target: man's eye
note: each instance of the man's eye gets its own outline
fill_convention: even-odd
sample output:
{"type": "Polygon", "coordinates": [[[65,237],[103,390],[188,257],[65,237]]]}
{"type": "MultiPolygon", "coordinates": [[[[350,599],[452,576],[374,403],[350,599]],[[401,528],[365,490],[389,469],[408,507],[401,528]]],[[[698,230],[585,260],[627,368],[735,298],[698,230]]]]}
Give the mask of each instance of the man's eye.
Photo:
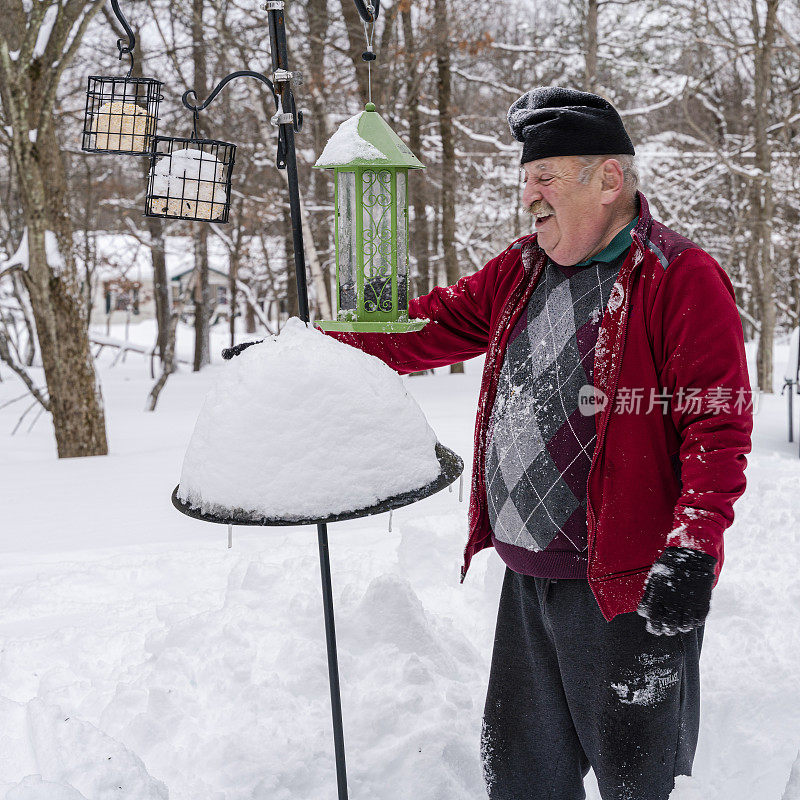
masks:
{"type": "Polygon", "coordinates": [[[540,183],[544,184],[548,184],[553,180],[553,176],[544,176],[539,179],[540,183]]]}

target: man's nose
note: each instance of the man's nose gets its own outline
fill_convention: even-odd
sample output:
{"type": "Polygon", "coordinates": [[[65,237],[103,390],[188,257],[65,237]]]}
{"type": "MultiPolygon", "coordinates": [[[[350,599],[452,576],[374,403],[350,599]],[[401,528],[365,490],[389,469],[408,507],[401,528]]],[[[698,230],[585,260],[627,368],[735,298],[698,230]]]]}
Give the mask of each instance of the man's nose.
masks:
{"type": "Polygon", "coordinates": [[[537,200],[541,200],[542,196],[535,183],[528,181],[523,188],[522,198],[523,204],[527,207],[537,200]]]}

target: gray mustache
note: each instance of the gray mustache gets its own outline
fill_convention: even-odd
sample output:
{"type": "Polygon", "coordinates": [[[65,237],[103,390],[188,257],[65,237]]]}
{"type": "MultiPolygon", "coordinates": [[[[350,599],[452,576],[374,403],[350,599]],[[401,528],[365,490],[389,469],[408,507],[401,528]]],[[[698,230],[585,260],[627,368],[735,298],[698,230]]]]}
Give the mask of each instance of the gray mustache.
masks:
{"type": "Polygon", "coordinates": [[[544,216],[553,214],[554,210],[547,201],[538,200],[525,207],[526,212],[533,216],[544,216]]]}

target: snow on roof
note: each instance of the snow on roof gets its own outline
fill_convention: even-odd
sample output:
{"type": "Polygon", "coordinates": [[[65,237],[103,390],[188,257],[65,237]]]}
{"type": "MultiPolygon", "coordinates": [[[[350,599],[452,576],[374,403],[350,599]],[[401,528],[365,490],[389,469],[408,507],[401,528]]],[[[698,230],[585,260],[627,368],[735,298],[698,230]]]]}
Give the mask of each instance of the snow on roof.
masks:
{"type": "MultiPolygon", "coordinates": [[[[152,280],[153,275],[152,262],[149,248],[134,235],[118,233],[98,233],[95,238],[98,266],[97,271],[99,278],[117,277],[121,274],[132,280],[144,281],[152,280]]],[[[190,238],[181,236],[166,236],[165,241],[165,254],[168,278],[172,279],[192,270],[194,266],[194,251],[190,238]]],[[[209,237],[208,242],[209,259],[211,269],[224,275],[228,275],[229,255],[224,243],[216,237],[209,237]]],[[[77,254],[81,256],[81,246],[77,247],[77,254]]]]}
{"type": "Polygon", "coordinates": [[[386,156],[376,147],[361,137],[358,132],[358,124],[362,114],[367,113],[363,111],[341,123],[338,129],[328,141],[314,166],[323,167],[347,164],[357,158],[369,160],[388,160],[386,156]]]}

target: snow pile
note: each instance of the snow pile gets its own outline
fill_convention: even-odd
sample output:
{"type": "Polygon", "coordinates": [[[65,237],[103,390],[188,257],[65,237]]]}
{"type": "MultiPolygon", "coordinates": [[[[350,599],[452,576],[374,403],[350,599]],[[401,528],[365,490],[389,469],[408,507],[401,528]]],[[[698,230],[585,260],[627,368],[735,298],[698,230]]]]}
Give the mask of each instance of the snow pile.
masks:
{"type": "Polygon", "coordinates": [[[87,800],[85,796],[72,787],[59,783],[42,780],[41,775],[31,775],[25,777],[21,782],[10,788],[5,795],[4,800],[87,800]]]}
{"type": "Polygon", "coordinates": [[[232,510],[237,517],[299,519],[305,517],[325,517],[373,505],[382,499],[427,485],[440,473],[435,451],[436,436],[416,402],[409,396],[401,378],[379,360],[334,340],[293,318],[279,336],[246,350],[226,367],[218,384],[207,394],[185,457],[179,487],[179,499],[202,511],[227,517],[232,510]]]}
{"type": "Polygon", "coordinates": [[[800,752],[798,755],[793,765],[785,791],[782,800],[800,800],[800,752]]]}
{"type": "Polygon", "coordinates": [[[358,114],[342,122],[337,130],[326,144],[314,167],[331,167],[337,165],[347,164],[356,159],[373,160],[386,160],[386,156],[372,144],[362,138],[358,132],[358,124],[362,114],[367,113],[363,111],[358,114]]]}
{"type": "Polygon", "coordinates": [[[103,104],[92,118],[90,132],[95,135],[93,147],[102,150],[121,150],[137,152],[144,152],[148,149],[149,141],[155,130],[155,119],[143,108],[136,103],[119,101],[110,101],[103,104]]]}
{"type": "Polygon", "coordinates": [[[226,200],[225,179],[225,166],[210,153],[193,148],[182,148],[161,159],[154,168],[150,209],[151,213],[209,220],[219,219],[223,216],[226,200]]]}
{"type": "Polygon", "coordinates": [[[151,776],[138,756],[91,724],[63,712],[61,708],[36,698],[23,705],[0,697],[0,725],[3,754],[0,758],[0,767],[7,766],[26,775],[17,784],[5,787],[4,800],[151,800],[167,800],[168,792],[165,785],[151,776]]]}

